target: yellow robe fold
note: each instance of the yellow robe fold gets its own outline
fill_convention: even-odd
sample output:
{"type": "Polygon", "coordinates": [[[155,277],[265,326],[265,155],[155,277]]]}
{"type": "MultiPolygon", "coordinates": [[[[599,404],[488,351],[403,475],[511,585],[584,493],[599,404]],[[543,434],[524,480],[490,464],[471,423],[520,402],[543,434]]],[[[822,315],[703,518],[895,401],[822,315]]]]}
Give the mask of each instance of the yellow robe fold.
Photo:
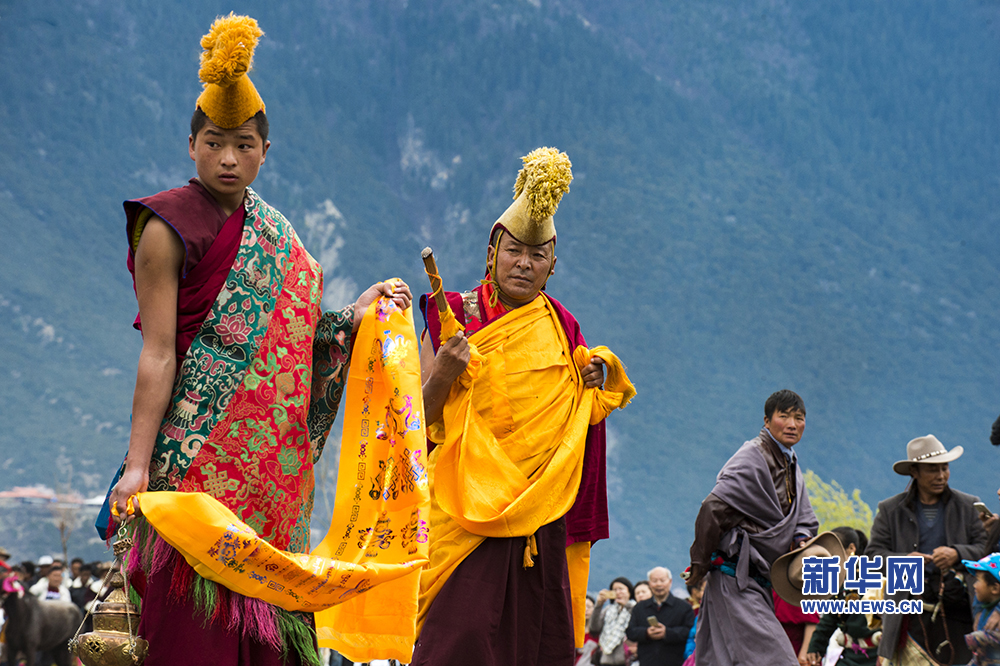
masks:
{"type": "MultiPolygon", "coordinates": [[[[430,456],[431,504],[430,524],[431,534],[430,563],[420,574],[419,632],[431,603],[455,568],[487,537],[530,537],[537,529],[562,517],[574,504],[581,476],[588,428],[628,402],[635,393],[619,360],[606,348],[572,349],[554,308],[543,294],[529,304],[512,311],[469,337],[474,348],[469,366],[452,388],[445,405],[442,422],[429,428],[432,439],[442,441],[430,456]],[[579,372],[593,355],[601,357],[611,369],[607,390],[585,389],[579,372]]],[[[575,544],[567,550],[578,642],[582,642],[582,600],[585,593],[590,544],[575,544]]]]}

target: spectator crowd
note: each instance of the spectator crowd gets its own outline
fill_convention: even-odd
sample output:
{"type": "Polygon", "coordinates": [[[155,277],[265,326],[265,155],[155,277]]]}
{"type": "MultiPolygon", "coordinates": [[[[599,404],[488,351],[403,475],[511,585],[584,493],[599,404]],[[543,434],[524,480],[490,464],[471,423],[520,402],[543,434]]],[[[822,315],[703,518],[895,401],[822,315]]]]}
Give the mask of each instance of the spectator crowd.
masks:
{"type": "Polygon", "coordinates": [[[84,613],[91,609],[101,590],[101,585],[104,577],[110,569],[112,563],[99,561],[87,562],[80,558],[73,558],[68,565],[60,558],[44,555],[38,558],[37,562],[25,561],[15,564],[9,563],[10,553],[0,546],[0,575],[16,574],[24,587],[30,593],[42,600],[57,600],[74,603],[84,613]]]}
{"type": "MultiPolygon", "coordinates": [[[[78,608],[81,617],[87,616],[81,632],[92,630],[92,620],[87,614],[101,595],[106,597],[109,590],[102,591],[102,583],[111,566],[111,562],[86,562],[81,558],[73,558],[68,565],[59,557],[43,555],[35,561],[27,560],[17,563],[10,562],[11,553],[0,546],[0,579],[5,580],[2,596],[5,603],[0,608],[0,658],[0,666],[19,664],[26,656],[22,653],[12,658],[7,651],[7,619],[5,609],[9,607],[8,596],[23,594],[31,595],[46,604],[70,604],[78,608]],[[12,585],[9,581],[17,581],[17,586],[12,585]]],[[[42,651],[35,655],[35,665],[48,666],[54,662],[59,663],[63,645],[71,637],[71,633],[64,638],[56,641],[61,647],[56,652],[42,651]]],[[[71,629],[74,633],[79,624],[71,629]]],[[[63,630],[71,631],[68,625],[63,630]]]]}
{"type": "MultiPolygon", "coordinates": [[[[809,666],[905,666],[1000,665],[1000,518],[976,497],[952,487],[949,463],[964,455],[961,445],[948,450],[933,434],[915,438],[906,445],[906,457],[893,465],[892,471],[907,480],[901,491],[879,502],[869,538],[860,525],[842,526],[820,533],[792,447],[801,439],[805,421],[804,403],[791,391],[778,391],[765,403],[765,425],[758,437],[745,443],[723,468],[697,519],[690,566],[683,574],[687,597],[674,594],[674,576],[668,568],[658,565],[636,583],[621,575],[586,601],[586,637],[575,658],[576,665],[700,666],[751,663],[809,666]],[[839,583],[826,600],[887,599],[897,604],[920,599],[923,611],[893,614],[835,612],[820,614],[804,613],[800,603],[807,595],[804,572],[807,557],[839,558],[839,583]],[[903,589],[885,590],[885,572],[889,557],[902,557],[922,563],[922,580],[903,589]],[[869,592],[842,584],[863,574],[868,561],[883,582],[869,592]],[[778,548],[767,540],[778,533],[778,548]]],[[[13,565],[8,552],[0,547],[0,571],[6,599],[10,597],[9,580],[20,582],[18,590],[49,603],[74,604],[84,616],[97,599],[110,563],[61,560],[47,556],[13,565]]],[[[6,655],[0,655],[0,665],[20,663],[6,655]]],[[[36,663],[49,666],[53,659],[43,656],[36,663]]]]}

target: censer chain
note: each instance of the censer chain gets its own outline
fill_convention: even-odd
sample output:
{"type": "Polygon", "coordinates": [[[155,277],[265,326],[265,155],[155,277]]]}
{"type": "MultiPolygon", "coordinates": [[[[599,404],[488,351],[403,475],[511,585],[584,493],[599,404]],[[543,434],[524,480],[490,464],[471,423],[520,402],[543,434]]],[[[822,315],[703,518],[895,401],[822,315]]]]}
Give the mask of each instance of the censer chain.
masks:
{"type": "MultiPolygon", "coordinates": [[[[117,533],[118,539],[113,547],[116,558],[102,581],[101,587],[94,601],[87,610],[78,628],[69,643],[71,647],[77,644],[78,638],[86,622],[93,614],[93,609],[106,591],[112,577],[116,571],[121,571],[124,583],[123,591],[128,599],[128,579],[124,574],[124,554],[132,548],[132,541],[128,534],[127,525],[123,522],[117,533]]],[[[133,629],[129,602],[125,606],[129,631],[129,649],[133,662],[137,662],[135,651],[136,642],[133,629]]]]}

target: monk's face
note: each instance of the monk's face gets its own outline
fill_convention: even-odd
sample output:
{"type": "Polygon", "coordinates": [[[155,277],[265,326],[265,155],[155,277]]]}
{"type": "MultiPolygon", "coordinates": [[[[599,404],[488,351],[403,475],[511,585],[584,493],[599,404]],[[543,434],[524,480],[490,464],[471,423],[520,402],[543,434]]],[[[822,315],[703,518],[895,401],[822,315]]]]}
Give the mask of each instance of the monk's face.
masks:
{"type": "Polygon", "coordinates": [[[509,307],[519,307],[534,300],[554,270],[555,260],[553,243],[537,246],[525,245],[504,232],[495,251],[495,265],[494,261],[494,249],[492,245],[488,249],[488,264],[495,267],[495,280],[500,292],[499,298],[509,307]]]}
{"type": "Polygon", "coordinates": [[[264,161],[270,143],[262,140],[255,121],[251,119],[239,127],[232,129],[220,128],[209,119],[195,137],[189,137],[189,155],[195,163],[199,181],[220,202],[231,199],[241,201],[246,188],[255,180],[264,161]]]}
{"type": "Polygon", "coordinates": [[[776,441],[786,447],[791,447],[799,442],[804,432],[805,422],[805,415],[800,409],[790,409],[788,410],[775,410],[771,417],[765,417],[765,426],[776,441]]]}

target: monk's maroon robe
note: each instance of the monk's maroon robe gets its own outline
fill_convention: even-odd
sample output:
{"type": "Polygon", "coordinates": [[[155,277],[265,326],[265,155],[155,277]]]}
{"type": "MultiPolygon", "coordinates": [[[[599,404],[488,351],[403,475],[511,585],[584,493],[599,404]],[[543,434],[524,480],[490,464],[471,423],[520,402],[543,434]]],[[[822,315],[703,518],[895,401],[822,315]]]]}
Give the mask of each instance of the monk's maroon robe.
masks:
{"type": "MultiPolygon", "coordinates": [[[[136,225],[143,209],[148,209],[167,223],[177,234],[185,246],[185,258],[179,281],[176,344],[178,368],[223,287],[239,249],[245,217],[245,208],[241,205],[228,217],[209,192],[194,178],[186,186],[165,191],[152,196],[124,202],[129,249],[127,263],[130,272],[135,280],[135,248],[138,240],[135,236],[136,225]]],[[[138,314],[133,325],[138,330],[142,330],[141,319],[138,314]]]]}

